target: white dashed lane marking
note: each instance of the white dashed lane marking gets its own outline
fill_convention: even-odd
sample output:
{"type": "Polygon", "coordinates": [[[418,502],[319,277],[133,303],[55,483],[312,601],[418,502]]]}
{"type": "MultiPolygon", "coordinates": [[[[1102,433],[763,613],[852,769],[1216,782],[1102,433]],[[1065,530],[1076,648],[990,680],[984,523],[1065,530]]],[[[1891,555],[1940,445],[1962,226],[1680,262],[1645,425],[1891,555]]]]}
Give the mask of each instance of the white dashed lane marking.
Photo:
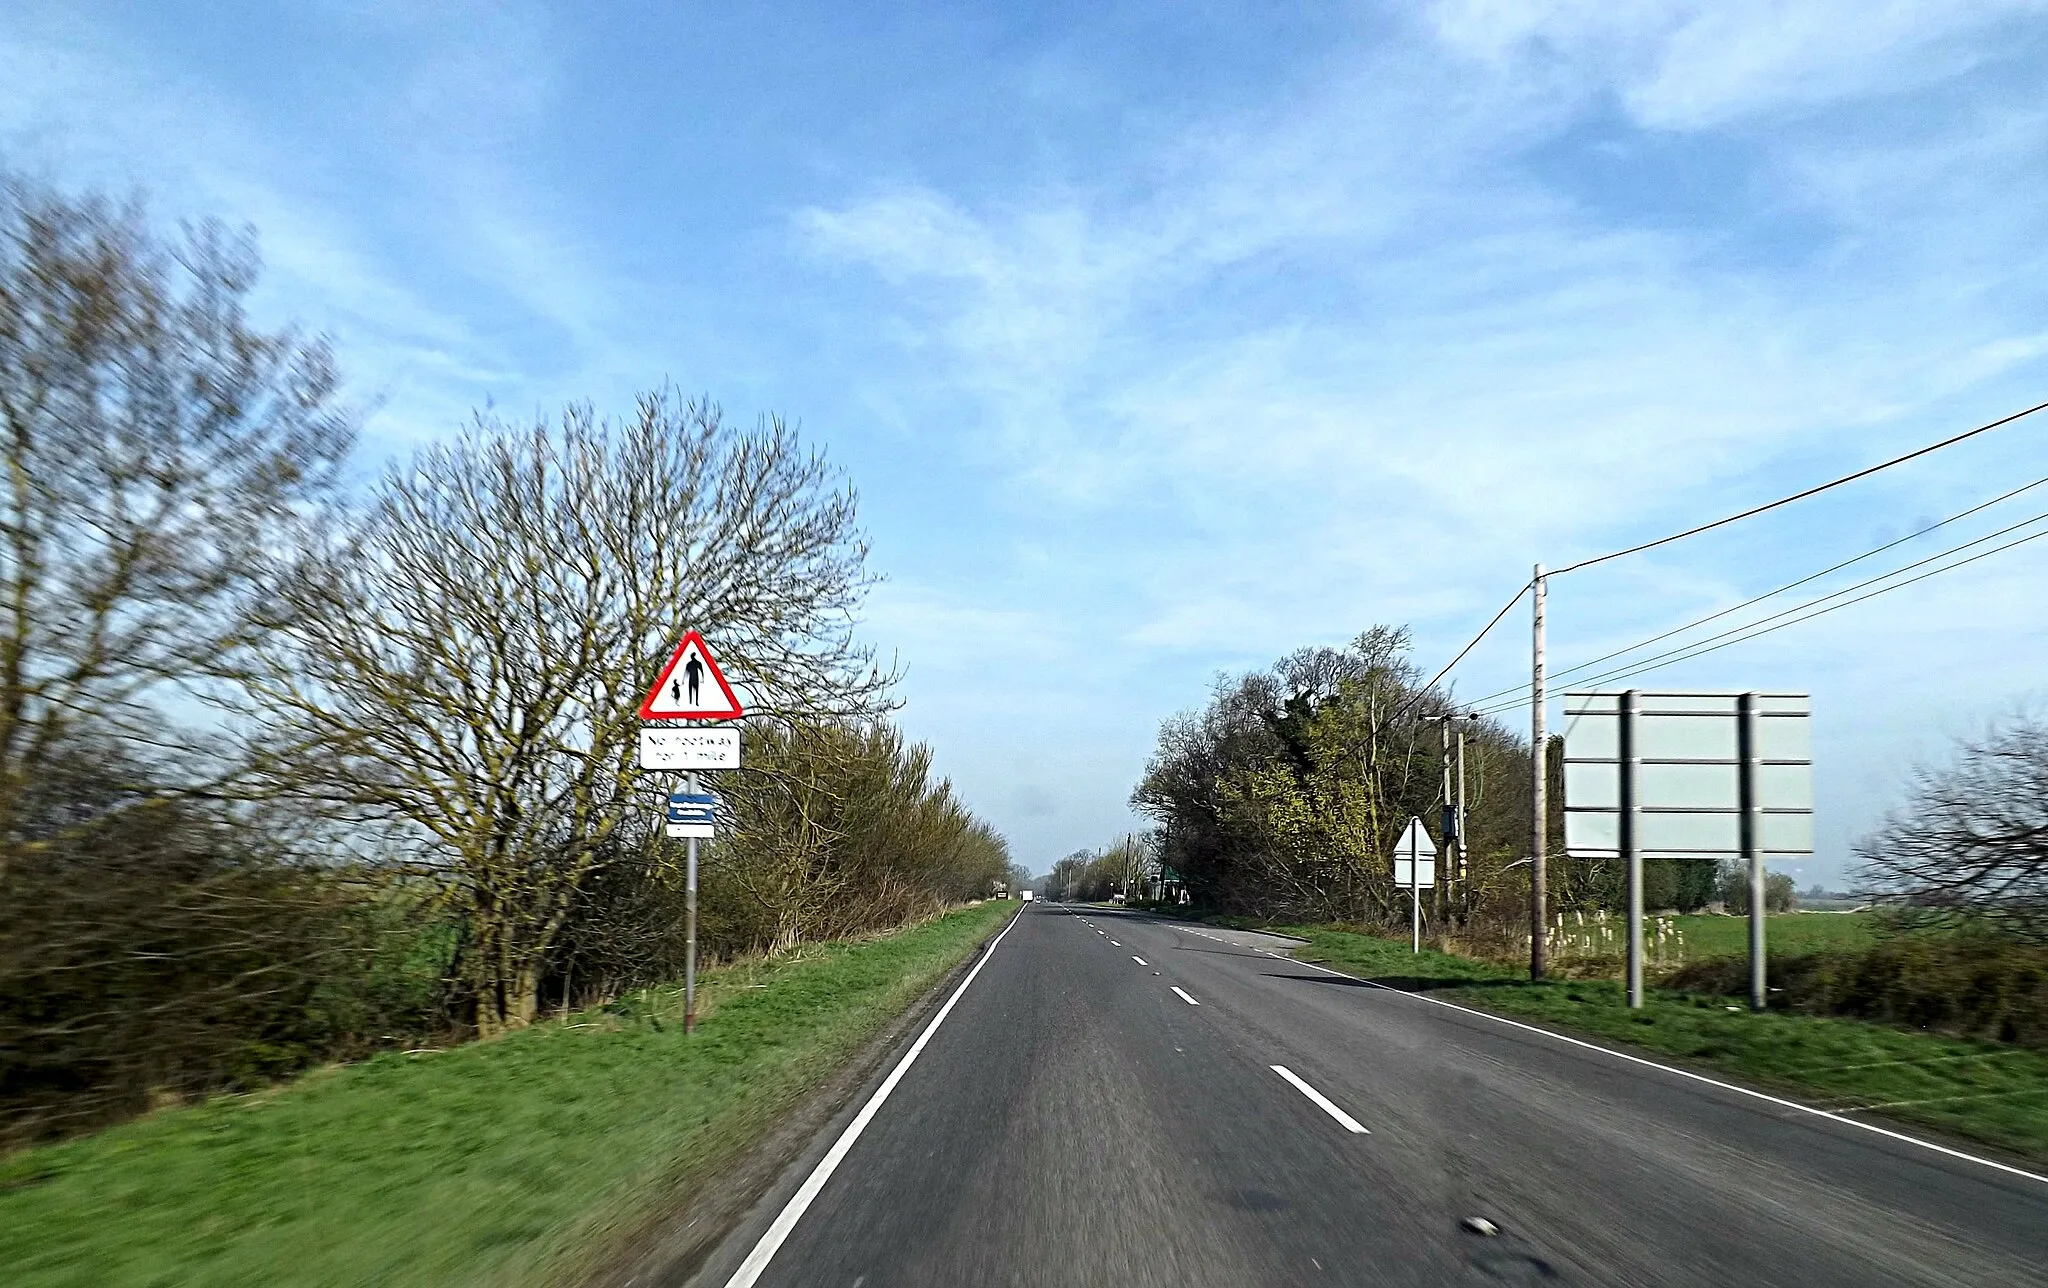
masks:
{"type": "Polygon", "coordinates": [[[1283,1065],[1274,1065],[1270,1068],[1282,1077],[1328,1114],[1349,1132],[1357,1134],[1370,1134],[1367,1128],[1283,1065]]]}

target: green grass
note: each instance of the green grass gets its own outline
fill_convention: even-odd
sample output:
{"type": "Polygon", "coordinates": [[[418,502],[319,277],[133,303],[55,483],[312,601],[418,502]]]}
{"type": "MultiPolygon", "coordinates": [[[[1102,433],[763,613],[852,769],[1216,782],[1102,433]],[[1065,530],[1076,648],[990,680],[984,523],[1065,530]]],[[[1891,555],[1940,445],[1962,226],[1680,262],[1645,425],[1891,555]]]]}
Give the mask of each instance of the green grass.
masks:
{"type": "Polygon", "coordinates": [[[2017,1046],[1945,1037],[1848,1019],[1729,1008],[1732,999],[1651,990],[1641,1011],[1627,1010],[1621,985],[1607,980],[1530,984],[1516,971],[1430,950],[1412,957],[1407,944],[1327,927],[1273,927],[1309,940],[1295,955],[1398,987],[1428,990],[1433,996],[1674,1057],[1688,1065],[1725,1071],[1748,1083],[1785,1090],[1825,1107],[1929,1126],[2040,1161],[2048,1161],[2048,1053],[2017,1046]]]}
{"type": "Polygon", "coordinates": [[[0,1260],[11,1288],[56,1285],[540,1284],[562,1282],[732,1161],[791,1106],[1000,926],[1017,904],[991,901],[887,938],[811,947],[771,961],[707,972],[700,995],[706,1012],[693,1036],[682,1034],[680,989],[646,990],[622,1004],[492,1041],[426,1054],[385,1054],[358,1065],[327,1069],[275,1090],[161,1113],[88,1138],[16,1154],[0,1163],[0,1260]]]}
{"type": "MultiPolygon", "coordinates": [[[[1748,955],[1748,920],[1747,916],[1685,914],[1653,916],[1646,930],[1646,954],[1653,974],[1684,964],[1748,955]],[[1674,928],[1679,936],[1659,942],[1659,933],[1674,928]]],[[[1767,943],[1771,953],[1798,954],[1830,950],[1854,950],[1870,946],[1879,939],[1879,914],[1868,912],[1835,914],[1813,913],[1773,914],[1767,918],[1767,943]]],[[[1625,949],[1625,919],[1617,915],[1589,916],[1567,915],[1552,950],[1553,961],[1574,975],[1610,973],[1618,977],[1625,949]]]]}
{"type": "MultiPolygon", "coordinates": [[[[1771,952],[1800,953],[1832,949],[1853,949],[1867,946],[1875,940],[1876,913],[1864,912],[1846,913],[1797,913],[1770,915],[1766,920],[1767,945],[1771,952]]],[[[1684,935],[1688,960],[1728,956],[1746,956],[1748,949],[1748,917],[1698,914],[1672,918],[1684,935]]]]}

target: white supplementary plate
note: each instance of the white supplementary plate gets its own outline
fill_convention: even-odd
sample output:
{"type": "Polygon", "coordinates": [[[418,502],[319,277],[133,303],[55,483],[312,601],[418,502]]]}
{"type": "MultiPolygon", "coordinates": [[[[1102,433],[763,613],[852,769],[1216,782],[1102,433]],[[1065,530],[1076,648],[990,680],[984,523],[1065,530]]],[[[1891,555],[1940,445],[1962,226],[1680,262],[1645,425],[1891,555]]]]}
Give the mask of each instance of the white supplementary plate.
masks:
{"type": "Polygon", "coordinates": [[[639,764],[643,770],[714,770],[737,769],[741,764],[741,731],[734,726],[678,727],[643,728],[639,733],[639,764]]]}

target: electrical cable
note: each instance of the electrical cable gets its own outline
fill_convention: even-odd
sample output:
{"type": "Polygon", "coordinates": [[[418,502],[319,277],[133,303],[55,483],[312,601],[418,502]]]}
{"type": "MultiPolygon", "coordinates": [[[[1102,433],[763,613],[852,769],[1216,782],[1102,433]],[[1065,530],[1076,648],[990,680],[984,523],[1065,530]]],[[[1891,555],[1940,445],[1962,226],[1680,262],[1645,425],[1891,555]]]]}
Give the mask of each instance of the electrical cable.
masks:
{"type": "MultiPolygon", "coordinates": [[[[2016,547],[2048,536],[2048,531],[2033,533],[1944,566],[1932,569],[1915,577],[1870,591],[1863,595],[1819,608],[1812,612],[1759,629],[1752,629],[1775,618],[1767,618],[1687,646],[1691,651],[1677,650],[1665,660],[1634,664],[1580,682],[1587,684],[1608,683],[1653,671],[1765,635],[1902,588],[2016,547]]],[[[1477,713],[1486,716],[1497,715],[1528,707],[1530,699],[1524,698],[1518,701],[1493,707],[1477,713]]],[[[1825,602],[1846,591],[1813,600],[1785,612],[1790,613],[1825,602]]],[[[1859,584],[1864,587],[1888,579],[1907,569],[1902,569],[1859,584]]],[[[2015,527],[2022,527],[2048,517],[2044,514],[2015,527]]],[[[1951,554],[1977,542],[1973,542],[1942,553],[1951,554]]],[[[1774,617],[1786,616],[1782,613],[1774,617]]]]}
{"type": "MultiPolygon", "coordinates": [[[[1625,671],[1639,671],[1651,663],[1659,663],[1664,659],[1687,655],[1700,646],[1730,637],[1877,584],[1926,565],[2047,520],[2048,513],[2043,513],[1936,553],[1917,561],[1814,598],[1779,612],[1685,644],[1664,653],[1626,663],[1615,671],[1581,682],[1596,683],[1625,671]]],[[[1965,560],[1949,566],[1958,566],[1969,561],[1965,560]]],[[[1586,669],[1581,666],[1570,669],[1576,671],[1586,669]]]]}
{"type": "Polygon", "coordinates": [[[1707,647],[1702,647],[1670,661],[1596,677],[1594,683],[1624,679],[1737,644],[1774,632],[1891,592],[2030,542],[2048,537],[2048,532],[2036,532],[1895,584],[1878,588],[1856,598],[1822,607],[1786,622],[1756,630],[1707,647]]]}
{"type": "Polygon", "coordinates": [[[1667,544],[1748,518],[1821,493],[1926,455],[2047,409],[2048,402],[2044,402],[1894,458],[1779,499],[1678,533],[1568,565],[1546,575],[1557,576],[1667,544]]]}
{"type": "Polygon", "coordinates": [[[1435,685],[1445,677],[1515,606],[1534,584],[1533,579],[1522,585],[1485,626],[1459,652],[1455,657],[1430,680],[1415,691],[1388,715],[1389,723],[1413,704],[1434,690],[1435,685]]]}
{"type": "MultiPolygon", "coordinates": [[[[1557,681],[1725,617],[1899,546],[2048,483],[2048,476],[2038,479],[1829,567],[1662,633],[1550,675],[1549,680],[1557,681]]],[[[1526,684],[1518,684],[1471,700],[1469,705],[1476,708],[1526,690],[1526,684]]],[[[1979,539],[1987,540],[2013,530],[2008,528],[1979,539]]],[[[1913,564],[1885,575],[1890,576],[1920,565],[1913,564]]],[[[1974,543],[1967,543],[1942,553],[1952,553],[1974,543]]],[[[1836,594],[1856,589],[1854,585],[1836,594]]]]}
{"type": "MultiPolygon", "coordinates": [[[[1907,462],[2048,409],[2048,402],[2042,402],[1905,454],[1762,505],[1658,539],[1585,560],[1548,572],[1545,577],[1560,575],[1661,546],[1779,508],[1907,462]]],[[[1456,656],[1393,714],[1397,715],[1429,692],[1479,643],[1533,585],[1532,578],[1456,656]]]]}

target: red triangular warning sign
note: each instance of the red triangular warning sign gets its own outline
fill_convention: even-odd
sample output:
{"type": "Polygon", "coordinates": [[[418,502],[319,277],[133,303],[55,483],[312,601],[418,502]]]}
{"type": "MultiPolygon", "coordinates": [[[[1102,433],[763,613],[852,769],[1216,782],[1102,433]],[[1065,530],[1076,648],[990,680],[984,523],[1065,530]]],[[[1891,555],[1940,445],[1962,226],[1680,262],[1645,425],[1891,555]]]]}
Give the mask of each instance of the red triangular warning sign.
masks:
{"type": "Polygon", "coordinates": [[[675,719],[723,720],[738,718],[744,713],[735,692],[724,677],[702,636],[694,629],[684,635],[641,704],[637,715],[646,720],[675,719]]]}

